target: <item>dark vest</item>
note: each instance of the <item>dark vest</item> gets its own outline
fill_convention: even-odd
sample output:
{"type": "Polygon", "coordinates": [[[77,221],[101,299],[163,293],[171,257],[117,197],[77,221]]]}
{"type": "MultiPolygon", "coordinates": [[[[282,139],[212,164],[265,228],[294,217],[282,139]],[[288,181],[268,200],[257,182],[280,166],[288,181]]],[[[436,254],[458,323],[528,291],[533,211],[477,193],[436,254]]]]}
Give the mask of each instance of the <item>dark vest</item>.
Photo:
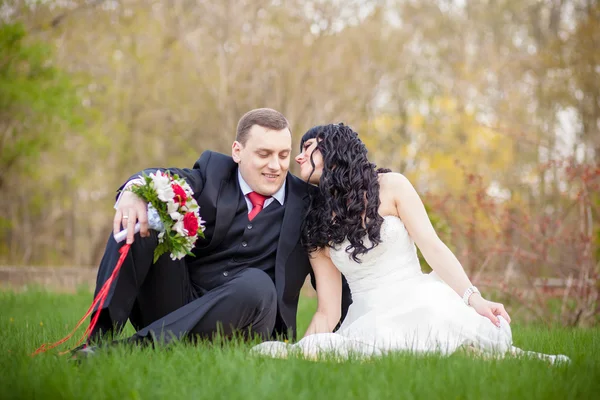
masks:
{"type": "Polygon", "coordinates": [[[187,258],[190,269],[190,274],[193,285],[200,294],[219,286],[231,279],[239,272],[247,268],[256,268],[265,271],[275,282],[275,263],[279,237],[285,209],[277,200],[273,200],[268,206],[255,216],[252,221],[248,221],[248,208],[242,191],[238,189],[239,195],[238,203],[234,218],[221,244],[214,249],[197,251],[196,258],[187,258]]]}

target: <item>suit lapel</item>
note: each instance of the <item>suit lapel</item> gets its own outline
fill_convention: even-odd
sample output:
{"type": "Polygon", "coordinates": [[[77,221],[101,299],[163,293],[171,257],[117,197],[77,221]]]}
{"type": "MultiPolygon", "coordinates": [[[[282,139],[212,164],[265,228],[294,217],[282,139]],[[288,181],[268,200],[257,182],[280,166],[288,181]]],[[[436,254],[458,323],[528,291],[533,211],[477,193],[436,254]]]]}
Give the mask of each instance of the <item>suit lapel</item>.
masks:
{"type": "Polygon", "coordinates": [[[291,252],[297,244],[300,237],[300,232],[302,220],[302,214],[304,211],[304,198],[308,195],[301,185],[293,181],[294,177],[288,173],[287,184],[287,193],[285,201],[285,210],[279,238],[276,256],[275,273],[276,288],[278,293],[283,293],[285,278],[285,266],[288,258],[291,252]]]}
{"type": "MultiPolygon", "coordinates": [[[[239,184],[235,178],[236,174],[232,173],[229,178],[221,181],[219,192],[217,199],[215,228],[210,242],[206,249],[208,250],[213,249],[221,243],[233,221],[238,203],[240,194],[239,184]]],[[[236,168],[233,172],[237,172],[236,168]]]]}

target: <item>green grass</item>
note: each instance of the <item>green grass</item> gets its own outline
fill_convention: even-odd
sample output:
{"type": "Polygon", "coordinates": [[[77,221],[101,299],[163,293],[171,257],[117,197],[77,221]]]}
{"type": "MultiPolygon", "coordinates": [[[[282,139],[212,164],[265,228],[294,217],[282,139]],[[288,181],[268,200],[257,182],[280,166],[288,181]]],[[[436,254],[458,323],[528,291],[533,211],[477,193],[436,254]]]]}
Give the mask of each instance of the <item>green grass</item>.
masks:
{"type": "MultiPolygon", "coordinates": [[[[525,359],[481,360],[462,354],[446,357],[399,354],[367,362],[354,361],[338,363],[332,361],[314,362],[298,359],[282,360],[259,358],[248,353],[249,346],[240,343],[221,346],[202,346],[180,345],[158,350],[117,348],[89,359],[78,365],[53,352],[33,357],[28,355],[43,342],[55,341],[65,335],[87,308],[92,296],[85,291],[74,295],[48,293],[34,290],[21,293],[0,292],[0,398],[83,399],[89,400],[98,398],[135,399],[191,398],[258,399],[331,399],[442,398],[446,399],[569,398],[595,398],[600,389],[600,329],[576,329],[521,327],[513,323],[515,345],[527,350],[566,354],[574,361],[568,366],[550,366],[542,361],[525,359]]],[[[302,299],[299,315],[300,330],[305,329],[315,307],[314,300],[302,299]]]]}

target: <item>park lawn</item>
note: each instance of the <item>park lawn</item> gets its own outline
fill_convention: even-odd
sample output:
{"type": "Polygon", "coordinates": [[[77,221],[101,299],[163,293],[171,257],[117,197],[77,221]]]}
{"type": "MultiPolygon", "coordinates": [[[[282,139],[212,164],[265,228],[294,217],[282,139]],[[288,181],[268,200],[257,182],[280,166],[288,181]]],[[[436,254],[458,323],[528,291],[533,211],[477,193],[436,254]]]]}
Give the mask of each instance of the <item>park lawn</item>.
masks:
{"type": "MultiPolygon", "coordinates": [[[[339,363],[332,361],[313,362],[296,358],[287,360],[268,359],[251,355],[248,350],[250,345],[237,342],[220,346],[178,344],[165,349],[139,349],[115,348],[77,364],[53,351],[33,357],[29,354],[43,343],[57,340],[65,335],[86,311],[92,295],[83,290],[75,294],[57,294],[35,289],[20,292],[0,291],[0,366],[0,398],[79,399],[161,399],[165,398],[208,399],[331,399],[442,398],[446,399],[569,398],[595,398],[600,392],[600,329],[574,329],[513,326],[515,345],[527,350],[568,355],[573,360],[570,365],[550,366],[543,361],[527,359],[482,360],[462,353],[447,357],[397,354],[366,362],[354,361],[339,363]]],[[[299,313],[299,330],[303,333],[315,307],[314,299],[302,298],[299,313]]],[[[126,333],[134,332],[129,325],[126,333]]]]}

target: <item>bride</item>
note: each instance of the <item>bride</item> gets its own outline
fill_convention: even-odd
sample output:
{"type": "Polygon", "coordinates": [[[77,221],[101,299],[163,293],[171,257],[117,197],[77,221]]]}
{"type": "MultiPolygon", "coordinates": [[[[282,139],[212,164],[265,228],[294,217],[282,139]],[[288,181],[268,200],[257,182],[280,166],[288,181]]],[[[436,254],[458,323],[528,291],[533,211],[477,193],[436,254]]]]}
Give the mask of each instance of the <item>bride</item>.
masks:
{"type": "Polygon", "coordinates": [[[462,347],[484,354],[497,355],[524,353],[552,361],[569,359],[564,356],[555,356],[523,351],[512,346],[510,317],[502,304],[486,300],[472,284],[458,260],[436,234],[419,196],[409,181],[403,175],[376,168],[367,158],[367,149],[353,130],[342,124],[313,127],[303,136],[300,154],[295,159],[300,165],[302,179],[319,187],[311,196],[311,202],[302,231],[302,240],[311,257],[311,264],[315,275],[318,306],[303,339],[292,345],[281,342],[265,342],[253,348],[254,352],[275,357],[286,357],[291,351],[313,359],[323,355],[332,355],[338,358],[378,356],[391,351],[434,352],[448,355],[462,347]],[[353,301],[342,324],[336,332],[332,333],[340,319],[342,284],[341,273],[348,280],[353,301]],[[416,244],[434,272],[422,274],[416,251],[416,244]]]}

